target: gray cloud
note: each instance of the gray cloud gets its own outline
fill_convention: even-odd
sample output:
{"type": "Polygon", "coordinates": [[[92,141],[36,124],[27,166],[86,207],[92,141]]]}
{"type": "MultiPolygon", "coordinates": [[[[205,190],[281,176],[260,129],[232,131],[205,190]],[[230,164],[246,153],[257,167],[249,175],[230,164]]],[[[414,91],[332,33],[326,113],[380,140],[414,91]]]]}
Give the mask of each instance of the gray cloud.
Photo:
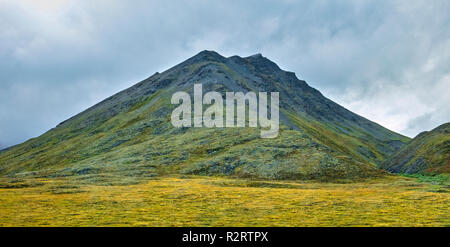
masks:
{"type": "Polygon", "coordinates": [[[129,86],[157,71],[162,71],[204,49],[215,50],[226,56],[238,54],[243,56],[261,52],[285,69],[293,71],[327,96],[348,108],[395,131],[411,136],[450,120],[449,96],[450,76],[450,33],[446,28],[450,23],[450,6],[446,0],[426,1],[191,1],[123,1],[82,1],[60,0],[25,1],[0,0],[0,145],[5,146],[15,144],[42,133],[58,123],[116,92],[129,86]]]}

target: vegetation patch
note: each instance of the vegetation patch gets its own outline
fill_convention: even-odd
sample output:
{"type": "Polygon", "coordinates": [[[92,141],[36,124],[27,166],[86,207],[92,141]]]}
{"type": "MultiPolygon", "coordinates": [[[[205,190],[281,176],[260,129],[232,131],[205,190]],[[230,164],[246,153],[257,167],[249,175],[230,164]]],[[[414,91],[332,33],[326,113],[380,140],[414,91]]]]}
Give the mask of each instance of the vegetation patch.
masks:
{"type": "MultiPolygon", "coordinates": [[[[434,185],[427,182],[420,182],[416,179],[398,176],[391,176],[344,184],[335,183],[288,181],[267,181],[210,177],[159,177],[159,179],[142,181],[136,184],[122,185],[111,185],[85,184],[86,180],[94,179],[94,174],[82,176],[43,180],[37,180],[42,186],[10,189],[0,188],[0,226],[185,226],[189,227],[212,226],[373,226],[450,226],[450,193],[436,192],[432,191],[434,185]]],[[[109,182],[120,177],[107,177],[109,182]]],[[[441,186],[441,190],[450,190],[441,186]]]]}

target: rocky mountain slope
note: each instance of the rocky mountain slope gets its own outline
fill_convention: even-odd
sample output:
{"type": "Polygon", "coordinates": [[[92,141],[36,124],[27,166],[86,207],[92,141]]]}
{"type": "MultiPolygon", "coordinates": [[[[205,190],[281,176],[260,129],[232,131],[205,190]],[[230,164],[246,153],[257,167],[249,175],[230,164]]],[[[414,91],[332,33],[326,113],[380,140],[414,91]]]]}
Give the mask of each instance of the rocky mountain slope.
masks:
{"type": "Polygon", "coordinates": [[[275,63],[259,54],[248,57],[234,56],[227,58],[213,51],[204,51],[161,73],[157,73],[129,88],[112,96],[67,120],[42,135],[0,153],[0,175],[14,177],[27,176],[42,177],[73,176],[91,177],[106,176],[152,177],[164,174],[184,174],[223,175],[277,179],[303,179],[358,178],[379,175],[381,171],[376,168],[387,157],[408,142],[408,138],[393,132],[346,109],[327,98],[303,81],[298,79],[294,73],[281,70],[275,63]],[[180,90],[192,93],[194,83],[202,83],[204,92],[215,90],[223,93],[227,91],[280,92],[280,135],[274,139],[262,139],[258,128],[174,128],[170,121],[171,112],[177,106],[170,103],[172,94],[180,90]]]}
{"type": "Polygon", "coordinates": [[[450,173],[450,123],[446,123],[430,131],[421,133],[410,141],[411,142],[406,145],[384,162],[383,162],[382,167],[392,172],[399,173],[405,173],[409,174],[416,173],[432,174],[445,173],[450,173]]]}

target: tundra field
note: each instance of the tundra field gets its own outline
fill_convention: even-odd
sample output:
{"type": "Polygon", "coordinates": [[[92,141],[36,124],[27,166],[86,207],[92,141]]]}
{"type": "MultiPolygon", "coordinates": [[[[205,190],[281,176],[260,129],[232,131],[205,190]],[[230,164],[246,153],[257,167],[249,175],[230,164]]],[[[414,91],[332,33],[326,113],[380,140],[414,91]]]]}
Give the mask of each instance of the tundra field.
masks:
{"type": "Polygon", "coordinates": [[[233,178],[194,176],[162,177],[149,180],[136,181],[120,180],[110,184],[111,177],[106,178],[96,177],[95,182],[87,175],[73,178],[10,180],[3,178],[0,183],[0,226],[446,226],[450,226],[450,199],[448,178],[442,175],[435,177],[417,177],[387,176],[348,183],[341,181],[337,183],[231,179],[233,178]]]}

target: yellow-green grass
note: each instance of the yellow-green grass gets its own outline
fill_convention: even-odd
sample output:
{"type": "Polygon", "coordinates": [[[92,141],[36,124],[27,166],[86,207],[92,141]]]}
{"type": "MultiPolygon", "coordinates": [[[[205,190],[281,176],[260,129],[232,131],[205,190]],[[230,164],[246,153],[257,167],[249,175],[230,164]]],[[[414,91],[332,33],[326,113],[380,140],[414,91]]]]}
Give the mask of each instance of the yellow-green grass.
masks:
{"type": "Polygon", "coordinates": [[[0,226],[450,226],[450,196],[448,187],[419,182],[413,178],[388,176],[354,183],[329,183],[286,181],[271,181],[234,179],[217,177],[164,177],[132,185],[108,186],[87,184],[83,185],[75,178],[36,180],[10,181],[3,179],[0,184],[0,226]]]}

